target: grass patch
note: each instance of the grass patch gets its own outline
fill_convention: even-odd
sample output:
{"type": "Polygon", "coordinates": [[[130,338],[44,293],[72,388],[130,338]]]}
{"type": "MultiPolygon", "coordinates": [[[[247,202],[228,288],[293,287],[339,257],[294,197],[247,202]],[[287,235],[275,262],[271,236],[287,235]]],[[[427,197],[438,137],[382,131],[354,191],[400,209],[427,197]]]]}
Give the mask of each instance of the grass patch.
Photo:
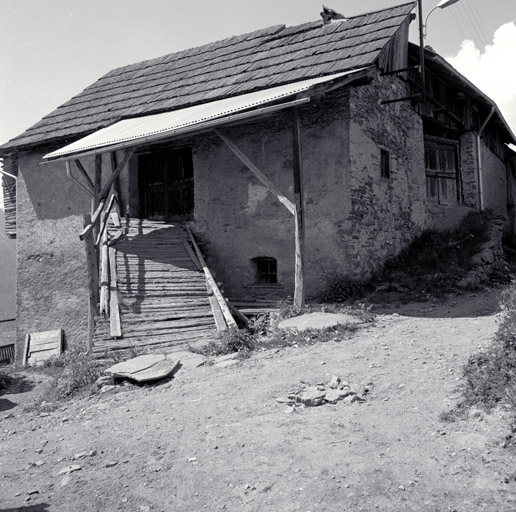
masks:
{"type": "Polygon", "coordinates": [[[0,371],[0,391],[7,388],[13,381],[12,377],[7,373],[0,371]]]}
{"type": "Polygon", "coordinates": [[[359,281],[346,277],[336,278],[321,296],[321,302],[343,302],[349,299],[361,298],[366,295],[374,302],[389,302],[399,298],[404,302],[415,300],[425,300],[430,297],[438,297],[459,291],[458,283],[474,266],[471,258],[480,252],[482,246],[489,238],[491,212],[469,212],[456,229],[441,232],[426,229],[396,256],[388,260],[376,274],[366,281],[359,281]]]}
{"type": "Polygon", "coordinates": [[[211,357],[236,353],[243,357],[247,357],[254,351],[260,351],[291,346],[299,346],[334,340],[339,340],[350,335],[358,329],[357,324],[341,324],[323,329],[309,329],[301,332],[279,329],[278,324],[282,320],[312,312],[343,313],[349,314],[358,318],[363,322],[373,322],[375,317],[371,310],[371,306],[344,306],[340,304],[308,305],[301,309],[295,307],[291,299],[287,299],[279,302],[276,311],[253,318],[246,329],[230,329],[219,334],[219,338],[201,347],[190,347],[190,351],[211,357]]]}

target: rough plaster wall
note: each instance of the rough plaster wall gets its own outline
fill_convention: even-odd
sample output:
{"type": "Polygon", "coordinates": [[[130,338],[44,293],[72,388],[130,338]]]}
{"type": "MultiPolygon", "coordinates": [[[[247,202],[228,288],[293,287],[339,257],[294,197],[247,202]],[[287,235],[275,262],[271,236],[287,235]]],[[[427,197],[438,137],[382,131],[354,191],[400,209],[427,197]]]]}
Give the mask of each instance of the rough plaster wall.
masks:
{"type": "Polygon", "coordinates": [[[382,106],[379,101],[408,95],[405,86],[395,78],[376,78],[371,85],[352,89],[351,102],[350,150],[351,166],[351,212],[350,265],[354,271],[350,276],[366,275],[372,272],[387,258],[397,253],[423,228],[429,223],[426,205],[426,188],[424,168],[424,145],[421,119],[406,101],[382,106]],[[380,178],[380,148],[389,150],[391,159],[391,179],[380,178]]]}
{"type": "Polygon", "coordinates": [[[90,211],[90,199],[80,188],[67,177],[64,163],[40,165],[42,155],[49,151],[21,154],[17,196],[18,234],[17,251],[18,278],[17,289],[17,361],[22,358],[24,336],[28,333],[60,328],[64,329],[67,343],[72,346],[85,343],[87,335],[88,299],[85,250],[78,236],[83,226],[82,213],[90,211]]]}
{"type": "Polygon", "coordinates": [[[484,200],[484,208],[492,210],[497,213],[507,217],[507,169],[506,164],[489,149],[481,139],[482,176],[484,200]]]}
{"type": "MultiPolygon", "coordinates": [[[[209,265],[216,271],[217,279],[224,283],[226,292],[231,296],[250,298],[254,296],[275,298],[292,294],[294,281],[294,218],[285,208],[232,153],[217,137],[203,137],[194,142],[193,154],[195,174],[195,230],[208,243],[205,247],[209,265]],[[277,258],[278,262],[278,280],[281,287],[255,287],[252,259],[260,256],[277,258]]],[[[318,294],[329,269],[342,262],[341,249],[342,234],[349,229],[345,222],[349,206],[347,195],[347,92],[341,91],[325,99],[317,106],[307,106],[300,110],[303,152],[306,227],[307,289],[308,296],[318,294]]],[[[292,129],[290,113],[283,113],[258,123],[224,131],[280,190],[292,200],[292,129]]]]}

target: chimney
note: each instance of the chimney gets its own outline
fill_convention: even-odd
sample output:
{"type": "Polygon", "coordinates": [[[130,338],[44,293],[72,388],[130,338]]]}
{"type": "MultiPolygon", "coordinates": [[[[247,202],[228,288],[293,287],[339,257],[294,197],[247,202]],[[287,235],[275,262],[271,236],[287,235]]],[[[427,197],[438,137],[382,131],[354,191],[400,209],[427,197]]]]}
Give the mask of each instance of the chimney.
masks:
{"type": "Polygon", "coordinates": [[[330,8],[323,5],[323,10],[320,14],[323,20],[323,25],[330,24],[334,22],[342,21],[346,20],[346,17],[342,14],[330,8]]]}

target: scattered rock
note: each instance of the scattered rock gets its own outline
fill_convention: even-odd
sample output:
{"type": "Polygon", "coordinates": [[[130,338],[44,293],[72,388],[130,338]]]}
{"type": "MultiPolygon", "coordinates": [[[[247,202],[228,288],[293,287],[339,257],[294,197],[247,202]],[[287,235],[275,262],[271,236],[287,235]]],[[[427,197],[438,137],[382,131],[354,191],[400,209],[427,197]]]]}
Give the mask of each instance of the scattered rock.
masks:
{"type": "Polygon", "coordinates": [[[102,394],[108,392],[112,390],[117,387],[114,385],[105,385],[100,389],[100,393],[102,394]]]}
{"type": "Polygon", "coordinates": [[[324,400],[329,403],[334,404],[343,399],[345,397],[341,395],[341,390],[333,389],[329,389],[326,393],[324,400]]]}
{"type": "Polygon", "coordinates": [[[65,487],[67,485],[71,482],[71,476],[69,475],[67,475],[61,480],[60,485],[61,487],[65,487]]]}
{"type": "Polygon", "coordinates": [[[145,505],[141,505],[143,506],[140,506],[140,512],[150,512],[150,507],[145,505]]]}
{"type": "Polygon", "coordinates": [[[222,356],[217,357],[214,361],[215,366],[220,367],[228,367],[234,365],[238,362],[238,353],[236,352],[234,353],[233,353],[222,356]]]}
{"type": "Polygon", "coordinates": [[[73,458],[73,460],[77,460],[82,459],[87,457],[91,457],[96,455],[97,454],[96,450],[91,450],[88,452],[84,451],[74,455],[73,458]]]}
{"type": "Polygon", "coordinates": [[[341,381],[340,377],[336,376],[337,375],[332,375],[331,379],[328,383],[327,385],[332,389],[337,389],[339,386],[341,381]]]}
{"type": "Polygon", "coordinates": [[[278,327],[281,329],[292,329],[301,332],[310,329],[322,329],[342,324],[356,324],[361,323],[361,320],[349,314],[335,313],[330,313],[314,312],[290,318],[279,322],[278,327]]]}
{"type": "Polygon", "coordinates": [[[188,457],[188,461],[189,463],[196,462],[197,462],[197,458],[195,457],[190,457],[189,459],[188,457]]]}
{"type": "Polygon", "coordinates": [[[98,387],[96,388],[101,388],[106,385],[114,385],[114,379],[113,377],[109,375],[99,377],[94,384],[98,387]]]}
{"type": "Polygon", "coordinates": [[[277,397],[279,398],[276,398],[276,401],[281,404],[286,404],[290,405],[294,403],[294,400],[290,398],[277,397]]]}
{"type": "Polygon", "coordinates": [[[326,395],[326,392],[313,387],[307,387],[302,393],[296,397],[297,402],[301,403],[306,406],[318,406],[322,404],[326,395]]]}
{"type": "Polygon", "coordinates": [[[58,475],[64,475],[69,474],[73,472],[81,470],[83,468],[79,465],[71,465],[64,468],[59,471],[58,475]]]}
{"type": "Polygon", "coordinates": [[[115,460],[106,462],[105,467],[107,468],[115,466],[118,464],[118,461],[113,461],[115,460]]]}
{"type": "Polygon", "coordinates": [[[38,494],[39,494],[39,490],[37,489],[33,489],[29,490],[27,494],[29,495],[38,494]]]}

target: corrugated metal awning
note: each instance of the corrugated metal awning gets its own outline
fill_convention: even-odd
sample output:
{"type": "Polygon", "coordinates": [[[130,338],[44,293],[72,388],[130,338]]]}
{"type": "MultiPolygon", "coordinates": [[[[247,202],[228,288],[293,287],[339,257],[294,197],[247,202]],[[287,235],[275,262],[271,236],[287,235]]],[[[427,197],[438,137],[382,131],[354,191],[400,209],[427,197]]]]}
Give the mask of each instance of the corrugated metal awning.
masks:
{"type": "MultiPolygon", "coordinates": [[[[256,116],[263,112],[265,106],[307,91],[318,85],[338,80],[350,75],[355,75],[365,68],[356,70],[307,80],[194,106],[174,111],[122,120],[87,136],[58,150],[44,156],[45,159],[68,159],[80,157],[86,154],[110,151],[124,147],[139,145],[215,126],[240,119],[256,116]]],[[[270,110],[286,108],[294,104],[309,101],[309,94],[303,98],[292,102],[267,107],[270,110]]]]}

